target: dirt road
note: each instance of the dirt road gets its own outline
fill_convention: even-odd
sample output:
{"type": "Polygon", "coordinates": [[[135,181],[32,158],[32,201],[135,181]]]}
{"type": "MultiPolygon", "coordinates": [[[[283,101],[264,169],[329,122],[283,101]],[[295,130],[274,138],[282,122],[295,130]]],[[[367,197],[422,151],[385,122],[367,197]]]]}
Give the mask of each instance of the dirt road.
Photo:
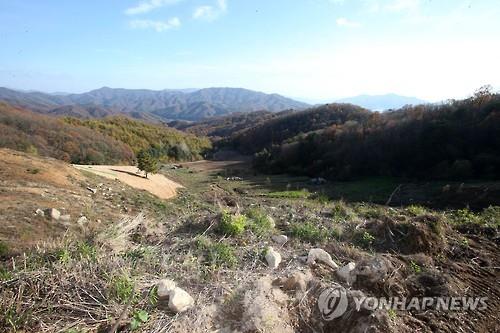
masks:
{"type": "Polygon", "coordinates": [[[143,177],[142,173],[138,174],[138,170],[136,166],[124,166],[102,165],[72,165],[78,169],[88,171],[107,178],[116,179],[132,187],[145,190],[162,199],[168,199],[176,196],[176,190],[184,186],[170,180],[164,176],[159,174],[150,174],[147,179],[143,177]]]}

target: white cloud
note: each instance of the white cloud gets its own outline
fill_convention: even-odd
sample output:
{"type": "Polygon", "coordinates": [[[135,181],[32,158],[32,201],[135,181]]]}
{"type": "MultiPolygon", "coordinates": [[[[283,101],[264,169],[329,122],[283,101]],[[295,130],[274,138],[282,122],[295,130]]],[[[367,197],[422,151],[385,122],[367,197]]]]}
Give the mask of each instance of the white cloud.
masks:
{"type": "Polygon", "coordinates": [[[212,21],[216,19],[227,11],[227,4],[226,0],[217,0],[216,4],[215,6],[209,5],[205,5],[196,7],[193,13],[192,17],[195,19],[199,19],[208,21],[212,21]]]}
{"type": "Polygon", "coordinates": [[[143,20],[133,20],[128,23],[132,29],[153,29],[158,32],[161,32],[180,27],[181,23],[180,18],[174,17],[166,21],[143,20]]]}
{"type": "Polygon", "coordinates": [[[336,20],[336,24],[341,27],[353,28],[360,27],[361,25],[360,23],[352,21],[346,18],[342,17],[336,20]]]}
{"type": "Polygon", "coordinates": [[[174,4],[180,1],[181,0],[147,0],[149,1],[145,1],[141,2],[135,6],[129,8],[125,10],[125,14],[130,15],[134,15],[147,13],[155,9],[168,5],[174,4]]]}

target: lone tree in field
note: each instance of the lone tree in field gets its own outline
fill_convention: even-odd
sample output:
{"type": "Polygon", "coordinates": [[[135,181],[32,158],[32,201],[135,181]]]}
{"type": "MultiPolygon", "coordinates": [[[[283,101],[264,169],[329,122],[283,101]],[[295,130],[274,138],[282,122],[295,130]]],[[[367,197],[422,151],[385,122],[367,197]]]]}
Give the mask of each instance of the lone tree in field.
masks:
{"type": "Polygon", "coordinates": [[[158,160],[152,156],[151,155],[150,153],[144,150],[141,150],[137,155],[138,169],[145,172],[145,177],[148,178],[148,173],[155,173],[159,170],[158,160]]]}

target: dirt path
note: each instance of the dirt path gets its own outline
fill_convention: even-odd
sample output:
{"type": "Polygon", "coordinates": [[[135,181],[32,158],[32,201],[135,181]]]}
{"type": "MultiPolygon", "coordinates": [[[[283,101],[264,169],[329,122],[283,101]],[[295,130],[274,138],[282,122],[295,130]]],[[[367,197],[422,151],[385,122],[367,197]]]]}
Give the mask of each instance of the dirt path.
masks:
{"type": "Polygon", "coordinates": [[[112,179],[116,179],[132,187],[145,190],[162,199],[168,199],[176,196],[176,190],[184,186],[172,181],[164,176],[159,174],[148,175],[148,179],[144,178],[142,174],[137,174],[138,169],[134,166],[124,166],[102,165],[72,165],[78,169],[88,171],[101,176],[112,179]]]}

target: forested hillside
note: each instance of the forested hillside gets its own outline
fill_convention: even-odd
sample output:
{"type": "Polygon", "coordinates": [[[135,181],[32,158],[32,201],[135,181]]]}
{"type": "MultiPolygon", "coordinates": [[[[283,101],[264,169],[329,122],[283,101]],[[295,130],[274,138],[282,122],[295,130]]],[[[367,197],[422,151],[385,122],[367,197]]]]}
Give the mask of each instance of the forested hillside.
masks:
{"type": "Polygon", "coordinates": [[[91,164],[120,163],[128,164],[133,162],[135,157],[131,148],[124,143],[86,127],[72,125],[57,118],[42,115],[10,106],[0,102],[0,146],[41,155],[52,157],[73,163],[91,164]]]}
{"type": "Polygon", "coordinates": [[[275,173],[286,172],[326,177],[332,179],[348,179],[367,176],[397,176],[432,179],[498,178],[500,174],[500,95],[478,93],[473,97],[460,101],[453,101],[440,105],[422,105],[385,113],[371,112],[350,106],[333,104],[277,118],[239,132],[227,141],[226,145],[245,153],[255,153],[255,166],[262,171],[275,173]]]}
{"type": "Polygon", "coordinates": [[[350,104],[326,104],[326,105],[300,112],[283,113],[271,119],[253,123],[248,127],[234,133],[228,138],[226,143],[235,148],[243,153],[253,153],[258,152],[265,148],[269,148],[274,145],[283,143],[286,140],[292,139],[298,136],[302,136],[309,132],[320,131],[327,127],[334,125],[350,124],[353,122],[363,122],[374,114],[369,111],[350,104]]]}
{"type": "Polygon", "coordinates": [[[212,138],[213,141],[217,141],[223,138],[228,137],[241,130],[261,124],[270,119],[292,113],[294,111],[284,111],[277,113],[266,111],[254,111],[256,112],[244,113],[238,113],[220,117],[215,117],[197,122],[175,121],[170,122],[169,126],[197,135],[207,136],[212,138]]]}
{"type": "Polygon", "coordinates": [[[160,125],[153,125],[123,117],[116,117],[85,121],[74,118],[59,118],[42,115],[8,105],[0,102],[0,146],[46,156],[52,157],[73,163],[86,164],[135,164],[135,153],[142,149],[147,149],[157,157],[164,161],[191,160],[199,159],[204,151],[210,147],[210,143],[208,139],[191,135],[160,125]]]}
{"type": "Polygon", "coordinates": [[[73,118],[63,118],[66,123],[91,129],[104,135],[109,136],[126,144],[136,153],[144,149],[148,150],[155,156],[163,160],[193,160],[200,159],[203,152],[211,147],[210,141],[205,137],[198,137],[191,134],[187,134],[172,128],[161,125],[152,124],[132,119],[122,116],[115,116],[102,119],[89,119],[85,120],[73,118]]]}

